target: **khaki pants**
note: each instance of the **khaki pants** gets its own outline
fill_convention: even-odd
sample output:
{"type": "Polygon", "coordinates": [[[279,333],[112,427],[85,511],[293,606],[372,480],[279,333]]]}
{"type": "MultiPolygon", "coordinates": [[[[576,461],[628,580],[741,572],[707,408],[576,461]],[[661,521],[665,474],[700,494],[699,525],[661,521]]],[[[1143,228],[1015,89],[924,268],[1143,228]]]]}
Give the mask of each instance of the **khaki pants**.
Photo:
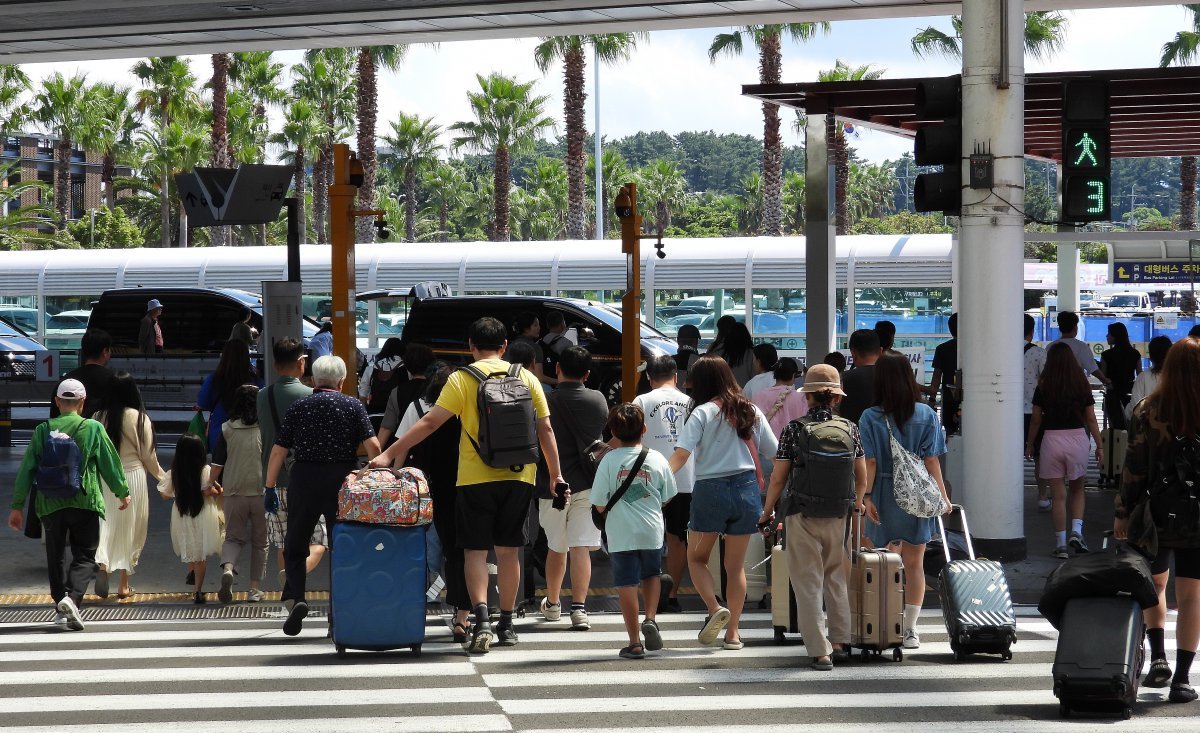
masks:
{"type": "Polygon", "coordinates": [[[221,564],[231,563],[238,567],[238,560],[242,549],[247,543],[247,527],[249,527],[250,549],[251,580],[261,581],[265,575],[268,545],[266,516],[263,507],[263,495],[255,496],[226,496],[224,509],[226,521],[225,526],[225,538],[221,553],[221,564]]]}
{"type": "Polygon", "coordinates": [[[797,514],[785,518],[785,534],[790,578],[796,601],[798,626],[809,654],[813,658],[830,655],[833,643],[841,644],[850,642],[850,618],[847,582],[846,518],[807,518],[797,514]],[[822,625],[822,601],[828,618],[828,635],[822,625]]]}

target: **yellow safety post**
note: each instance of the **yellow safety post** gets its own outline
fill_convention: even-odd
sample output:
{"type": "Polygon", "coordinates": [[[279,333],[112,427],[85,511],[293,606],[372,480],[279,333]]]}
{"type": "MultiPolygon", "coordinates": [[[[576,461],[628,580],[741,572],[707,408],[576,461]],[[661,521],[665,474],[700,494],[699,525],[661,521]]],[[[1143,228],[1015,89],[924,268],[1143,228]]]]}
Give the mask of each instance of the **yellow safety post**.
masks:
{"type": "Polygon", "coordinates": [[[622,252],[626,255],[627,267],[627,289],[622,298],[622,329],[621,344],[622,374],[621,397],[623,402],[631,402],[637,393],[638,367],[641,362],[640,319],[641,286],[640,277],[640,246],[642,219],[638,212],[636,183],[626,183],[616,197],[614,207],[621,224],[622,252]]]}

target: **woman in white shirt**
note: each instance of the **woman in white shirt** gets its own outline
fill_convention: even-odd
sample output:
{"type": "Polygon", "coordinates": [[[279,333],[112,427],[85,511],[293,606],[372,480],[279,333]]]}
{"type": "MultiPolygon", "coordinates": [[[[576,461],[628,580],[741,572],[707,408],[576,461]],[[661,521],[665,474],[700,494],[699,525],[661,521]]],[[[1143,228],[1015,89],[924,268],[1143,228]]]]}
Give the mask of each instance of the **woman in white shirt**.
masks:
{"type": "Polygon", "coordinates": [[[1156,336],[1148,343],[1148,356],[1151,362],[1151,368],[1140,372],[1134,381],[1129,402],[1124,409],[1125,415],[1127,420],[1131,419],[1134,408],[1143,399],[1148,396],[1155,390],[1161,370],[1167,354],[1172,344],[1171,340],[1165,336],[1156,336]]]}
{"type": "Polygon", "coordinates": [[[724,650],[742,649],[738,626],[746,594],[745,556],[751,539],[757,532],[757,521],[762,509],[761,494],[779,444],[762,412],[742,394],[728,364],[719,357],[707,356],[698,360],[690,371],[693,407],[680,435],[678,445],[670,459],[671,471],[678,472],[694,454],[695,480],[689,526],[688,563],[693,584],[704,601],[709,614],[698,637],[702,644],[713,644],[724,628],[724,650]],[[718,603],[707,564],[719,537],[724,536],[727,608],[718,603]]]}

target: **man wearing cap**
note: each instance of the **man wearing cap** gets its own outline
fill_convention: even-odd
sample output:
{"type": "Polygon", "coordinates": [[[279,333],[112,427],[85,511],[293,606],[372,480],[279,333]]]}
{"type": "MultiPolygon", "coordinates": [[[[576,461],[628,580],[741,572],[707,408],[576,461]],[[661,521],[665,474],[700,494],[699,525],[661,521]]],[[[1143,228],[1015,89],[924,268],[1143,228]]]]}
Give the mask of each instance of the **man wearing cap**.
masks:
{"type": "Polygon", "coordinates": [[[81,488],[69,498],[52,498],[37,492],[33,508],[42,523],[45,540],[50,589],[58,614],[54,623],[65,623],[71,630],[82,630],[84,626],[80,611],[84,593],[95,577],[96,567],[95,556],[99,542],[100,522],[106,512],[100,479],[120,500],[120,510],[125,510],[129,504],[129,490],[119,455],[101,423],[80,416],[86,397],[86,389],[79,380],[67,379],[58,384],[55,399],[60,414],[35,428],[16,477],[8,525],[19,532],[22,527],[24,505],[40,468],[44,447],[51,432],[64,434],[75,442],[80,452],[79,475],[81,488]],[[72,559],[69,567],[64,574],[63,559],[66,548],[71,548],[72,559]]]}
{"type": "Polygon", "coordinates": [[[150,299],[147,304],[147,311],[140,324],[138,340],[139,347],[142,353],[149,354],[162,353],[164,343],[159,319],[163,310],[162,305],[158,299],[150,299]]]}
{"type": "Polygon", "coordinates": [[[784,505],[788,572],[796,603],[797,622],[816,671],[832,671],[834,662],[848,659],[851,624],[847,586],[847,521],[852,512],[862,513],[862,504],[856,500],[866,489],[866,458],[856,424],[834,414],[844,394],[837,369],[827,364],[817,364],[808,371],[801,391],[808,401],[808,414],[789,423],[782,433],[759,526],[775,524],[775,508],[787,487],[784,505]],[[822,625],[822,604],[828,618],[828,635],[822,625]],[[824,456],[820,462],[809,460],[815,453],[824,456]]]}

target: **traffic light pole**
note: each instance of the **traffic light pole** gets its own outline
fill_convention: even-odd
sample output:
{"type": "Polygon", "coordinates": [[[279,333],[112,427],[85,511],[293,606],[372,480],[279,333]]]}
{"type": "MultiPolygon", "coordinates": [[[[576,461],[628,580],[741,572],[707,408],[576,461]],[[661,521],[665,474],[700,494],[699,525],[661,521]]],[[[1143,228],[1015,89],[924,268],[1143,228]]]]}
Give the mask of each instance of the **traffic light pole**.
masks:
{"type": "Polygon", "coordinates": [[[347,368],[347,376],[343,386],[343,393],[357,395],[355,292],[355,233],[353,209],[358,187],[351,182],[356,162],[347,144],[337,144],[333,146],[334,168],[333,182],[329,187],[332,301],[333,353],[344,360],[347,368]]]}
{"type": "Polygon", "coordinates": [[[963,203],[960,227],[961,273],[964,295],[959,320],[959,352],[963,378],[962,432],[964,444],[965,486],[954,488],[956,499],[961,499],[971,513],[976,549],[994,559],[1022,559],[1026,553],[1023,516],[1023,373],[1022,330],[1023,292],[1024,126],[1023,2],[968,0],[963,3],[962,147],[968,154],[978,143],[989,147],[996,159],[992,190],[967,188],[967,166],[963,166],[963,203]],[[1008,58],[1008,88],[999,88],[1001,58],[1008,58]],[[1008,27],[1006,38],[1000,28],[1008,27]]]}
{"type": "Polygon", "coordinates": [[[641,269],[640,247],[642,218],[638,212],[636,184],[628,183],[623,186],[616,199],[615,208],[621,224],[622,252],[626,255],[627,269],[627,287],[622,299],[621,372],[622,376],[621,397],[622,402],[631,402],[636,395],[638,379],[638,367],[641,361],[640,323],[641,269]]]}

